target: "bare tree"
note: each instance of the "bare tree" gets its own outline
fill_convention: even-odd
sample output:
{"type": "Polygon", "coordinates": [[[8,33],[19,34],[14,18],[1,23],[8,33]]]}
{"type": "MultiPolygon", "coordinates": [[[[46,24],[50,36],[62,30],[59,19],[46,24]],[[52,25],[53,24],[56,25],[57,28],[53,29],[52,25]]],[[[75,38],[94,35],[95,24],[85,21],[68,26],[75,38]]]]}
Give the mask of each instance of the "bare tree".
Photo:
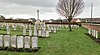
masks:
{"type": "Polygon", "coordinates": [[[83,0],[59,0],[59,1],[56,8],[59,14],[67,18],[69,25],[70,32],[71,30],[72,32],[71,27],[71,20],[76,16],[80,14],[83,10],[85,5],[83,0]]]}

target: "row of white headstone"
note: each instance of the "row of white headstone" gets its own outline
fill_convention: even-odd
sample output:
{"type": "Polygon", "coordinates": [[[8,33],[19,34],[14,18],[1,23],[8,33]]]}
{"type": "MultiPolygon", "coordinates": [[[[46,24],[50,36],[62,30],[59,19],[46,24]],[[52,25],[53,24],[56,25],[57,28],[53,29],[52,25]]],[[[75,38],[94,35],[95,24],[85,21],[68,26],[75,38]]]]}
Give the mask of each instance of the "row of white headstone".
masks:
{"type": "MultiPolygon", "coordinates": [[[[63,28],[68,28],[69,25],[68,24],[66,25],[59,25],[63,28]]],[[[80,26],[78,25],[71,25],[71,28],[78,28],[80,26]]]]}
{"type": "Polygon", "coordinates": [[[48,25],[47,28],[49,31],[50,32],[56,33],[59,29],[60,27],[56,25],[48,25]]]}
{"type": "Polygon", "coordinates": [[[59,31],[59,26],[55,25],[47,25],[40,27],[42,28],[38,30],[36,27],[36,25],[34,25],[34,36],[38,36],[45,37],[49,37],[49,33],[51,32],[56,33],[57,31],[58,29],[59,31]]]}
{"type": "Polygon", "coordinates": [[[37,48],[38,46],[38,37],[33,37],[25,36],[27,37],[20,36],[16,36],[4,35],[0,35],[0,47],[9,47],[22,48],[37,48]]]}
{"type": "Polygon", "coordinates": [[[88,29],[88,33],[94,37],[98,39],[98,31],[94,30],[88,29]]]}
{"type": "Polygon", "coordinates": [[[49,31],[38,30],[34,30],[34,36],[36,36],[41,37],[39,36],[44,37],[49,37],[49,31]]]}
{"type": "MultiPolygon", "coordinates": [[[[34,36],[49,37],[49,33],[51,32],[55,33],[59,30],[61,29],[59,28],[68,28],[68,25],[56,24],[45,24],[43,21],[42,23],[40,22],[42,24],[37,23],[39,24],[35,23],[34,28],[34,36]]],[[[80,26],[78,25],[71,25],[72,28],[78,28],[80,26]]]]}
{"type": "MultiPolygon", "coordinates": [[[[19,26],[21,29],[24,24],[22,23],[0,23],[0,28],[7,27],[7,25],[11,27],[15,30],[17,29],[15,28],[19,26]]],[[[27,25],[28,27],[28,24],[27,25]]]]}
{"type": "MultiPolygon", "coordinates": [[[[26,29],[28,28],[29,31],[29,36],[32,36],[32,28],[31,28],[32,26],[31,24],[28,25],[28,24],[20,24],[20,26],[19,26],[19,24],[17,24],[15,25],[15,24],[14,25],[12,24],[12,26],[14,28],[15,31],[17,27],[18,26],[20,27],[23,28],[23,34],[25,36],[26,35],[26,32],[27,30],[26,29]],[[28,27],[29,27],[29,28],[28,27]]],[[[10,26],[11,26],[11,24],[7,24],[6,22],[5,26],[7,31],[7,34],[10,34],[10,26]]],[[[3,26],[4,24],[2,24],[3,26]]],[[[4,26],[3,27],[4,27],[4,26]]]]}

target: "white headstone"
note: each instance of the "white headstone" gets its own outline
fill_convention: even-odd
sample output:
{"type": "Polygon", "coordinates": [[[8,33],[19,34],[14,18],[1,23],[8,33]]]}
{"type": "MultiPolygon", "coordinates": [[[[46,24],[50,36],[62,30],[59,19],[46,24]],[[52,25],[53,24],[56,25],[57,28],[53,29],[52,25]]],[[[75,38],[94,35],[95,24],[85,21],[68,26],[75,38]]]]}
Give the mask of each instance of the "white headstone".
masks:
{"type": "Polygon", "coordinates": [[[16,29],[16,25],[13,24],[12,26],[15,31],[16,29]]]}
{"type": "Polygon", "coordinates": [[[28,27],[28,25],[26,23],[25,26],[26,30],[28,27]]]}
{"type": "Polygon", "coordinates": [[[32,36],[32,30],[30,28],[29,32],[29,36],[32,36]]]}
{"type": "Polygon", "coordinates": [[[28,36],[26,37],[24,37],[25,48],[30,48],[30,37],[28,36]]]}
{"type": "Polygon", "coordinates": [[[17,47],[19,48],[23,48],[23,36],[18,36],[17,39],[17,47]]]}
{"type": "Polygon", "coordinates": [[[29,24],[29,36],[32,36],[32,31],[31,24],[29,24]]]}
{"type": "Polygon", "coordinates": [[[98,31],[96,31],[96,38],[98,38],[98,31]]]}
{"type": "Polygon", "coordinates": [[[51,30],[54,30],[52,26],[51,25],[51,30]]]}
{"type": "Polygon", "coordinates": [[[46,37],[49,37],[49,31],[46,31],[46,37]]]}
{"type": "Polygon", "coordinates": [[[6,27],[7,33],[8,34],[10,34],[10,29],[8,23],[6,27]]]}
{"type": "Polygon", "coordinates": [[[96,30],[94,30],[94,37],[96,37],[96,30]]]}
{"type": "Polygon", "coordinates": [[[51,32],[51,29],[49,25],[48,28],[49,32],[51,32]]]}
{"type": "Polygon", "coordinates": [[[56,27],[54,27],[54,33],[56,33],[56,27]]]}
{"type": "Polygon", "coordinates": [[[92,31],[92,37],[94,34],[94,30],[90,30],[92,31]]]}
{"type": "Polygon", "coordinates": [[[42,30],[42,37],[45,37],[46,34],[45,31],[42,30]]]}
{"type": "Polygon", "coordinates": [[[57,25],[57,30],[59,30],[59,27],[57,25]]]}
{"type": "Polygon", "coordinates": [[[88,29],[88,33],[91,34],[91,29],[88,29]]]}
{"type": "Polygon", "coordinates": [[[16,47],[16,36],[11,36],[11,47],[16,47]]]}
{"type": "Polygon", "coordinates": [[[95,38],[95,30],[93,30],[93,35],[95,38]]]}
{"type": "Polygon", "coordinates": [[[10,35],[4,35],[4,45],[5,47],[9,47],[10,41],[9,37],[10,39],[10,35]]]}
{"type": "Polygon", "coordinates": [[[42,36],[42,30],[38,30],[38,36],[42,36]]]}
{"type": "Polygon", "coordinates": [[[38,37],[32,37],[32,48],[38,47],[38,37]]]}
{"type": "Polygon", "coordinates": [[[0,26],[3,27],[4,27],[4,25],[0,26]]]}
{"type": "Polygon", "coordinates": [[[34,30],[36,30],[36,25],[34,25],[34,30]]]}
{"type": "Polygon", "coordinates": [[[37,30],[34,30],[34,36],[37,36],[38,35],[37,30]]]}
{"type": "Polygon", "coordinates": [[[23,35],[26,35],[26,26],[24,24],[23,29],[23,35]]]}
{"type": "Polygon", "coordinates": [[[2,47],[3,46],[3,42],[1,41],[3,41],[2,37],[4,36],[2,35],[0,35],[0,46],[2,47]]]}

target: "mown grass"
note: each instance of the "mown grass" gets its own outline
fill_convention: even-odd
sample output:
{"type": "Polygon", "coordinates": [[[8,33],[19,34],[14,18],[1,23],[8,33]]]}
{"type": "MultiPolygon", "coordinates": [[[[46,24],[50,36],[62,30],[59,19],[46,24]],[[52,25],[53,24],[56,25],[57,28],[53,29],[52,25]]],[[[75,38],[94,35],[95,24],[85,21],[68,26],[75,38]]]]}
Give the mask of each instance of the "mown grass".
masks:
{"type": "Polygon", "coordinates": [[[86,35],[84,34],[88,31],[83,28],[74,29],[72,30],[74,31],[70,32],[66,29],[65,28],[63,29],[62,30],[57,32],[56,34],[52,33],[50,34],[50,38],[39,38],[39,46],[42,48],[37,52],[28,53],[26,52],[14,52],[4,51],[0,51],[0,55],[100,55],[100,45],[95,42],[90,38],[86,35]]]}

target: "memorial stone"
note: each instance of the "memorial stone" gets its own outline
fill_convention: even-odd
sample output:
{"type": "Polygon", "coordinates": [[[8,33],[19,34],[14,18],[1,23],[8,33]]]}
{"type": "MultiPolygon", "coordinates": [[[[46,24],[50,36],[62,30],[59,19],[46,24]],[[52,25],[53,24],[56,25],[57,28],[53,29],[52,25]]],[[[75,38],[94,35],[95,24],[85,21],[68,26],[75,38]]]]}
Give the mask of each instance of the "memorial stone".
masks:
{"type": "Polygon", "coordinates": [[[32,48],[37,48],[38,46],[38,37],[32,37],[32,48]]]}
{"type": "Polygon", "coordinates": [[[17,39],[17,47],[19,48],[23,48],[23,36],[18,36],[17,39]]]}
{"type": "Polygon", "coordinates": [[[24,38],[24,42],[25,48],[30,48],[30,38],[31,37],[27,36],[25,37],[24,38]]]}
{"type": "Polygon", "coordinates": [[[4,35],[0,35],[0,45],[2,48],[3,44],[3,38],[2,40],[3,36],[4,35]]]}
{"type": "Polygon", "coordinates": [[[16,47],[17,43],[16,44],[17,39],[16,41],[16,36],[11,36],[11,47],[16,47]]]}
{"type": "Polygon", "coordinates": [[[10,35],[4,35],[4,47],[9,47],[10,41],[10,35]]]}

